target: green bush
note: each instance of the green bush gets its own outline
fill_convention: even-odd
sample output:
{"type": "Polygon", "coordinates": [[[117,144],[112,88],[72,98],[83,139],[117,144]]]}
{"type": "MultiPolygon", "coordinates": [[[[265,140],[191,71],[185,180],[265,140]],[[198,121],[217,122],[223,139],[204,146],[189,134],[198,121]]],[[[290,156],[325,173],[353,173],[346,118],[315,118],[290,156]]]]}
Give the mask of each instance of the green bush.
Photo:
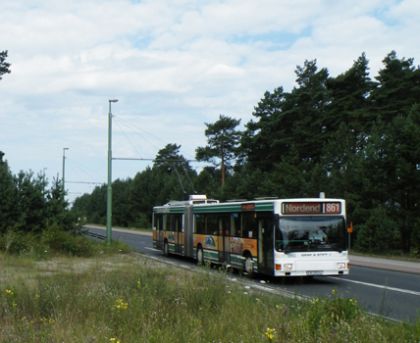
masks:
{"type": "Polygon", "coordinates": [[[80,234],[62,230],[56,225],[52,225],[38,234],[30,233],[26,233],[19,231],[10,230],[3,235],[0,235],[0,251],[13,255],[23,255],[32,256],[38,259],[42,259],[57,255],[62,255],[82,257],[89,257],[101,254],[126,253],[132,251],[127,245],[118,241],[114,241],[109,245],[104,242],[100,242],[92,240],[80,234]]]}
{"type": "Polygon", "coordinates": [[[358,226],[357,244],[357,248],[363,251],[380,252],[393,250],[397,250],[401,242],[399,235],[397,223],[388,215],[386,210],[382,207],[378,207],[372,210],[366,222],[358,226]]]}
{"type": "Polygon", "coordinates": [[[314,298],[309,305],[307,313],[307,318],[308,328],[313,338],[317,337],[320,330],[324,329],[331,330],[338,329],[343,322],[350,323],[358,318],[362,314],[359,305],[355,299],[338,297],[335,290],[332,290],[332,298],[314,298]]]}
{"type": "Polygon", "coordinates": [[[56,226],[52,226],[43,231],[41,238],[41,240],[44,244],[50,248],[51,252],[67,254],[73,256],[87,257],[91,256],[95,254],[95,250],[94,243],[82,236],[73,234],[62,230],[56,226]]]}
{"type": "Polygon", "coordinates": [[[28,233],[24,233],[19,231],[9,230],[4,235],[0,236],[0,250],[4,251],[9,254],[20,255],[32,251],[36,244],[36,240],[35,235],[28,233]]]}

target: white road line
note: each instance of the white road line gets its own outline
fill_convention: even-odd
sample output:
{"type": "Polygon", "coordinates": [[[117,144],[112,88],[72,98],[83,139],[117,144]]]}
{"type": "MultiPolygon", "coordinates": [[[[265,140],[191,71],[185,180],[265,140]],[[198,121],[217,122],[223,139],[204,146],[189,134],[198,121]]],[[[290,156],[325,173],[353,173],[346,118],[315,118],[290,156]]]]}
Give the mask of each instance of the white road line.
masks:
{"type": "Polygon", "coordinates": [[[367,286],[379,288],[388,290],[393,291],[409,294],[413,295],[420,296],[420,292],[409,290],[381,285],[370,283],[353,280],[340,278],[336,277],[331,277],[329,278],[336,279],[342,281],[358,284],[367,286]]]}
{"type": "Polygon", "coordinates": [[[157,252],[162,251],[154,248],[146,247],[144,249],[150,250],[151,251],[155,251],[157,252]]]}

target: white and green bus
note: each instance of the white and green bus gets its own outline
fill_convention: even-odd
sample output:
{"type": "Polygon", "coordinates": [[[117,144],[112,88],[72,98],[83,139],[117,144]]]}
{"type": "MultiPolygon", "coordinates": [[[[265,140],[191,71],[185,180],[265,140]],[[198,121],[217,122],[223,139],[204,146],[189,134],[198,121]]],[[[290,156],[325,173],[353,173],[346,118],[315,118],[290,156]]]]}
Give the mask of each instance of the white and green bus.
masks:
{"type": "Polygon", "coordinates": [[[249,274],[258,273],[279,276],[345,275],[349,273],[347,242],[345,201],[341,199],[315,198],[281,199],[259,199],[247,201],[239,200],[221,203],[215,200],[208,199],[202,195],[193,195],[186,201],[172,201],[165,205],[154,207],[153,220],[153,241],[154,247],[163,251],[166,255],[173,254],[194,258],[200,264],[207,262],[226,266],[242,270],[249,274]]]}

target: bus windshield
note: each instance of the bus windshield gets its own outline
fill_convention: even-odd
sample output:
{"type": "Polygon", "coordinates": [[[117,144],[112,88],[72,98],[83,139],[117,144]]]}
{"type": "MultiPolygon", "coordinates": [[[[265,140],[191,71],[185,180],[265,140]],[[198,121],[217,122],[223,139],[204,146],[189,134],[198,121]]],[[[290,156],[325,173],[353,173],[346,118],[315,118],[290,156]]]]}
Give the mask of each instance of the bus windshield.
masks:
{"type": "Polygon", "coordinates": [[[343,217],[324,217],[306,216],[304,217],[280,217],[276,232],[276,242],[275,246],[276,250],[285,252],[312,251],[342,251],[346,249],[345,223],[343,217]]]}

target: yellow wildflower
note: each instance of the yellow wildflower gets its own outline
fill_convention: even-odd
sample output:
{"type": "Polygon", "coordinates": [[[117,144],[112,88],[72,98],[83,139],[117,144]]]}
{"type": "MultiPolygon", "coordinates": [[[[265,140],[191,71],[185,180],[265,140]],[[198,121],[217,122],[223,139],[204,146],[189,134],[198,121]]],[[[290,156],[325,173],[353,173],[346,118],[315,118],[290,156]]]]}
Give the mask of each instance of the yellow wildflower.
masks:
{"type": "Polygon", "coordinates": [[[116,300],[114,304],[114,307],[118,310],[127,310],[128,306],[128,303],[123,300],[125,299],[120,298],[116,299],[116,300]]]}
{"type": "Polygon", "coordinates": [[[121,343],[121,341],[117,338],[113,337],[109,339],[109,342],[112,343],[121,343]]]}
{"type": "Polygon", "coordinates": [[[274,328],[270,328],[268,327],[265,332],[264,335],[270,343],[271,342],[274,340],[276,334],[276,330],[274,328]]]}
{"type": "Polygon", "coordinates": [[[5,295],[10,297],[13,296],[14,296],[14,294],[13,290],[9,289],[5,289],[4,291],[5,295]]]}
{"type": "Polygon", "coordinates": [[[41,323],[45,324],[49,324],[51,325],[55,323],[55,320],[52,318],[45,317],[41,317],[40,322],[41,320],[41,323]]]}

